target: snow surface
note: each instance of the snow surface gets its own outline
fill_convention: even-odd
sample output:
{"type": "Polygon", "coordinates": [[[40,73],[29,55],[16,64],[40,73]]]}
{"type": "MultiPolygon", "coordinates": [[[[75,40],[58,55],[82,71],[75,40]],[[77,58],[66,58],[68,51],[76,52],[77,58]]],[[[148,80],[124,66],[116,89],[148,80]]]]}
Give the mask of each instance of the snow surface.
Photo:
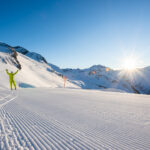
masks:
{"type": "Polygon", "coordinates": [[[51,88],[20,89],[12,92],[2,88],[0,90],[0,144],[0,149],[5,150],[14,149],[31,150],[29,149],[46,150],[54,149],[58,150],[61,149],[92,150],[96,149],[115,150],[150,150],[150,144],[150,96],[146,95],[129,94],[125,93],[107,92],[77,89],[51,88]]]}

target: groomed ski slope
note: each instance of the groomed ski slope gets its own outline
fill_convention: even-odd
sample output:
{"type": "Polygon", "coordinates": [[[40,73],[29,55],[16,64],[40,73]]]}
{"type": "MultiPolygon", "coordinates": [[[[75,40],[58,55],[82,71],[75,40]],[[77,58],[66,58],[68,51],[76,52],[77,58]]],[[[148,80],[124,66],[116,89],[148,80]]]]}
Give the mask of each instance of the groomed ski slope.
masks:
{"type": "Polygon", "coordinates": [[[21,89],[12,92],[5,89],[0,89],[0,150],[12,150],[17,149],[26,150],[30,150],[34,149],[39,150],[57,150],[61,149],[66,150],[92,150],[96,149],[115,150],[150,150],[150,96],[146,95],[139,95],[123,93],[109,92],[75,89],[68,89],[58,88],[54,89],[50,88],[36,88],[34,89],[21,89]]]}

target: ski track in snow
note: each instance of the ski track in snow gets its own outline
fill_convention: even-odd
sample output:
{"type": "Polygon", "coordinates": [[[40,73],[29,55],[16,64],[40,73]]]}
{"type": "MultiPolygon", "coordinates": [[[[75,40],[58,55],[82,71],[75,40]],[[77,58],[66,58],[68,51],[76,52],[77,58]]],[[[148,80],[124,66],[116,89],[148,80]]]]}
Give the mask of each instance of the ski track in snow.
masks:
{"type": "Polygon", "coordinates": [[[32,113],[34,112],[29,112],[23,108],[18,108],[16,104],[12,102],[11,104],[12,99],[13,100],[17,97],[16,93],[9,93],[2,98],[0,102],[0,131],[1,135],[0,139],[1,145],[1,149],[5,150],[18,149],[26,150],[30,149],[43,150],[50,149],[54,150],[65,149],[69,149],[67,150],[74,149],[78,150],[81,149],[88,149],[86,150],[95,149],[104,149],[102,145],[100,146],[94,139],[90,138],[90,139],[71,128],[66,127],[65,125],[61,124],[55,120],[48,120],[42,119],[39,115],[32,113]]]}
{"type": "MultiPolygon", "coordinates": [[[[63,121],[56,116],[48,116],[44,113],[36,111],[36,109],[32,108],[28,108],[23,105],[20,105],[18,97],[20,91],[16,91],[12,92],[5,90],[0,90],[0,149],[3,150],[36,150],[81,150],[112,150],[110,149],[119,150],[150,150],[150,135],[146,130],[140,131],[140,127],[135,124],[135,126],[131,127],[127,125],[126,127],[120,125],[118,128],[114,128],[113,124],[107,126],[101,122],[102,127],[103,129],[99,132],[97,132],[93,129],[86,128],[81,127],[79,123],[73,118],[67,123],[67,119],[63,118],[63,121]],[[139,127],[139,134],[137,132],[139,127]],[[117,139],[119,135],[120,139],[117,139]]],[[[120,121],[119,118],[115,118],[112,113],[112,116],[115,122],[120,121]]],[[[149,119],[147,121],[146,127],[150,125],[149,119]]],[[[97,111],[94,115],[98,117],[97,111]]],[[[103,119],[109,119],[105,116],[103,119]]],[[[84,102],[86,105],[86,98],[84,102]]],[[[111,114],[109,117],[111,118],[111,114]]]]}

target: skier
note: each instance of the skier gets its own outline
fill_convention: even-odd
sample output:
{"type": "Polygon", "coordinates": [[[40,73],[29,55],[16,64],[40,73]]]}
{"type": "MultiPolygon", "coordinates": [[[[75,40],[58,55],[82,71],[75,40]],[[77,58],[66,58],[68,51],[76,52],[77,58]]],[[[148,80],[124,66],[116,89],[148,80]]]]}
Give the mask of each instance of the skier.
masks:
{"type": "Polygon", "coordinates": [[[16,75],[18,73],[18,69],[15,73],[12,72],[10,73],[9,74],[8,69],[6,69],[6,72],[9,76],[10,87],[12,91],[12,85],[14,85],[16,91],[16,85],[14,79],[14,75],[16,75]]]}

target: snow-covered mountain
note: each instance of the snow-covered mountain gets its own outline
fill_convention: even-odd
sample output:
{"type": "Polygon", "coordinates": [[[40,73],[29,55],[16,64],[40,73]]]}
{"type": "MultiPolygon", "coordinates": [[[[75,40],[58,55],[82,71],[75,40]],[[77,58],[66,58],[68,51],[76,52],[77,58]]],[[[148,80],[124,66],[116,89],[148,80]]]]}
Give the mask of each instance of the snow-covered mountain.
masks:
{"type": "MultiPolygon", "coordinates": [[[[60,73],[61,73],[65,76],[66,76],[72,81],[83,88],[88,89],[99,89],[112,90],[117,89],[120,91],[136,93],[138,93],[138,91],[130,85],[132,84],[128,82],[128,81],[120,77],[119,76],[120,71],[115,71],[107,67],[99,65],[96,65],[86,69],[60,69],[60,73]]],[[[51,67],[54,69],[54,68],[52,65],[51,67]]],[[[59,71],[59,69],[56,70],[59,71]]]]}
{"type": "Polygon", "coordinates": [[[123,92],[135,93],[146,94],[150,94],[150,67],[148,67],[140,69],[136,69],[135,72],[129,72],[122,70],[114,70],[104,66],[100,65],[95,65],[89,68],[85,69],[61,69],[58,67],[54,65],[50,64],[51,67],[58,72],[64,74],[62,75],[66,76],[72,81],[79,86],[86,89],[101,89],[114,91],[115,89],[123,92]]]}
{"type": "MultiPolygon", "coordinates": [[[[12,47],[6,44],[2,43],[0,43],[0,87],[5,87],[9,88],[9,83],[8,76],[5,71],[5,69],[8,69],[10,71],[8,72],[12,71],[14,72],[19,69],[20,70],[18,74],[15,77],[16,82],[19,87],[63,87],[64,85],[64,80],[61,75],[54,71],[47,63],[45,59],[45,58],[38,54],[29,52],[29,51],[23,54],[23,52],[25,52],[25,49],[17,47],[13,48],[16,50],[11,50],[12,47]]],[[[66,87],[77,88],[79,88],[77,86],[72,83],[68,81],[67,80],[66,87]]]]}
{"type": "Polygon", "coordinates": [[[28,50],[19,46],[15,46],[17,47],[13,47],[17,52],[22,53],[22,54],[27,56],[30,57],[30,58],[35,60],[39,62],[46,63],[47,63],[46,59],[41,55],[37,53],[28,51],[28,50]]]}
{"type": "Polygon", "coordinates": [[[13,47],[9,45],[4,43],[0,43],[0,60],[1,66],[3,76],[7,77],[4,72],[4,68],[13,68],[14,71],[17,68],[21,70],[17,78],[18,78],[17,82],[18,82],[19,86],[47,87],[47,86],[58,87],[63,87],[63,76],[66,76],[69,81],[67,85],[71,87],[80,87],[86,89],[93,89],[114,90],[125,92],[136,93],[150,94],[150,67],[143,68],[141,69],[137,69],[133,74],[129,73],[122,70],[114,70],[110,68],[100,65],[95,65],[89,68],[85,69],[62,69],[55,65],[47,62],[47,60],[41,55],[37,53],[31,52],[28,50],[19,46],[13,47]],[[18,56],[16,56],[16,53],[9,48],[14,48],[18,56]]]}

